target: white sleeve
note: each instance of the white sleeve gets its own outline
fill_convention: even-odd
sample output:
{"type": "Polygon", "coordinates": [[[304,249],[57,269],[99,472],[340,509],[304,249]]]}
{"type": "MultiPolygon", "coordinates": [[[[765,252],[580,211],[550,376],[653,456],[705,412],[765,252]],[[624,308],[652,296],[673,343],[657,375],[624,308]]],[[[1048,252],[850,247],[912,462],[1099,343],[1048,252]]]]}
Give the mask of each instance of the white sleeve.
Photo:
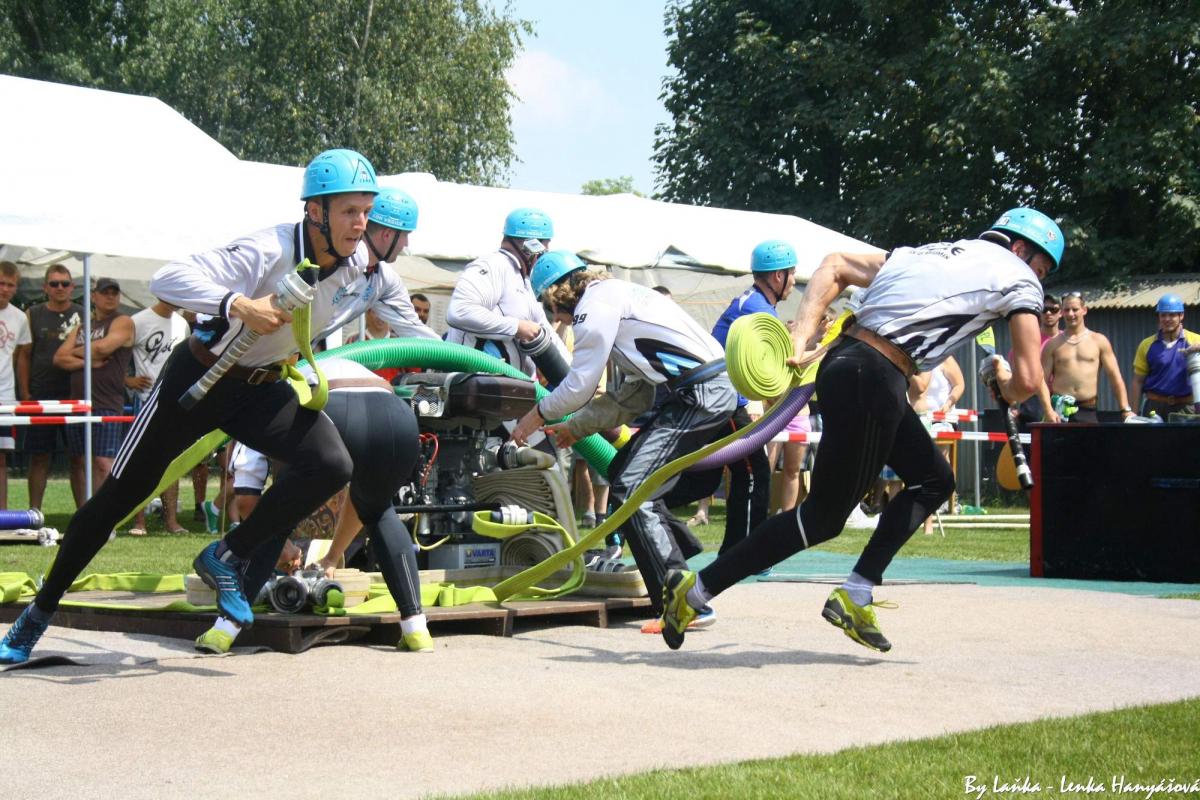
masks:
{"type": "Polygon", "coordinates": [[[516,335],[519,320],[502,315],[497,309],[502,295],[500,283],[489,271],[496,269],[485,264],[476,264],[465,269],[451,296],[447,312],[447,321],[450,326],[480,337],[497,338],[510,338],[516,335]]]}
{"type": "Polygon", "coordinates": [[[382,291],[378,299],[369,306],[378,316],[388,324],[392,332],[401,337],[441,339],[433,330],[421,322],[412,304],[408,290],[397,274],[387,264],[379,264],[379,271],[382,281],[382,291]]]}
{"type": "Polygon", "coordinates": [[[570,372],[554,391],[538,403],[539,413],[547,420],[558,420],[584,406],[594,395],[604,372],[615,341],[621,320],[619,309],[599,302],[588,305],[586,313],[574,326],[575,344],[570,372]]]}
{"type": "Polygon", "coordinates": [[[227,317],[230,303],[238,294],[254,298],[257,289],[281,254],[264,253],[261,249],[261,243],[245,239],[240,239],[224,247],[197,254],[178,261],[170,262],[154,273],[149,286],[151,294],[171,305],[214,316],[227,317]]]}

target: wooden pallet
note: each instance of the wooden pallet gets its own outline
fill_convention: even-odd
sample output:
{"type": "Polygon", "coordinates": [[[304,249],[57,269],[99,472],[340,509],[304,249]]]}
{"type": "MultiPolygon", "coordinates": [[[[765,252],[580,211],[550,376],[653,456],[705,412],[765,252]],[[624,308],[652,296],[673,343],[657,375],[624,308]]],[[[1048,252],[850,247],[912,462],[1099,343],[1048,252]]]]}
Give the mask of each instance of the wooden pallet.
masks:
{"type": "MultiPolygon", "coordinates": [[[[433,607],[424,609],[431,628],[439,632],[477,633],[508,637],[522,624],[582,624],[607,628],[610,613],[645,616],[651,615],[649,598],[643,598],[573,599],[480,603],[451,607],[433,607]]],[[[400,637],[400,613],[331,617],[318,615],[265,613],[256,616],[255,624],[238,637],[238,646],[263,647],[286,653],[300,653],[318,644],[339,644],[363,640],[392,644],[400,637]]],[[[213,613],[147,611],[83,607],[62,605],[55,616],[53,625],[67,628],[165,636],[170,638],[193,639],[213,625],[213,613]]],[[[73,594],[72,599],[133,605],[160,606],[186,597],[185,593],[136,594],[128,592],[94,591],[73,594]]],[[[0,607],[0,622],[13,622],[23,607],[14,604],[0,607]]]]}

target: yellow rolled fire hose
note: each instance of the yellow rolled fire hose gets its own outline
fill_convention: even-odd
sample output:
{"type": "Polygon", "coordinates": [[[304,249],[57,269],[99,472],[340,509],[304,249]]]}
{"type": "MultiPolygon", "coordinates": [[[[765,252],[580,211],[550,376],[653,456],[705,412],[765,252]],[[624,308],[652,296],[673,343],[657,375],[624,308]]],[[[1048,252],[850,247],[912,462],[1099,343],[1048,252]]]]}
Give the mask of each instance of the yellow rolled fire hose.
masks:
{"type": "MultiPolygon", "coordinates": [[[[730,327],[726,355],[727,370],[734,387],[742,394],[753,399],[774,399],[790,389],[815,381],[817,359],[803,368],[790,367],[786,362],[793,354],[792,338],[783,323],[771,314],[757,313],[741,317],[730,327]]],[[[579,541],[538,564],[497,584],[493,590],[498,600],[502,601],[526,590],[561,569],[623,525],[644,502],[648,501],[665,482],[687,468],[772,420],[784,406],[779,404],[749,425],[694,452],[671,461],[654,472],[598,527],[584,536],[579,541]]],[[[817,352],[818,358],[838,336],[848,314],[843,314],[827,331],[817,352]]]]}

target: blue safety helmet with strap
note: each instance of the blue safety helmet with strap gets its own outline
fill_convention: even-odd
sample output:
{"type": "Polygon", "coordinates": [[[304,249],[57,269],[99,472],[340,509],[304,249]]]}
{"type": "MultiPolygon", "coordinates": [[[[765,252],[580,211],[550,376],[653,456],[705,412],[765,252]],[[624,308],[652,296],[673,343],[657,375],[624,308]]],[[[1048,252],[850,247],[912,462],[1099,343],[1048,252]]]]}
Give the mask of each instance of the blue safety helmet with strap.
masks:
{"type": "Polygon", "coordinates": [[[795,267],[797,263],[796,253],[791,244],[781,240],[768,240],[760,243],[752,251],[751,272],[771,272],[795,267]]]}
{"type": "Polygon", "coordinates": [[[345,149],[333,149],[322,152],[309,163],[304,174],[301,199],[306,200],[316,197],[352,192],[366,192],[378,195],[375,169],[365,157],[356,151],[345,149]]]}
{"type": "Polygon", "coordinates": [[[1059,226],[1048,216],[1034,209],[1026,207],[1017,207],[1006,212],[992,225],[991,230],[1014,234],[1030,242],[1045,252],[1053,261],[1052,273],[1059,268],[1065,246],[1065,239],[1059,226]]]}
{"type": "Polygon", "coordinates": [[[1185,309],[1183,299],[1178,295],[1172,294],[1168,294],[1161,297],[1156,304],[1156,313],[1184,313],[1185,309]]]}
{"type": "Polygon", "coordinates": [[[530,280],[535,296],[540,297],[544,291],[575,271],[586,269],[586,263],[570,250],[555,250],[542,255],[535,264],[530,275],[530,280]]]}
{"type": "Polygon", "coordinates": [[[544,239],[548,240],[553,238],[553,226],[549,216],[540,210],[532,208],[517,208],[507,215],[503,230],[503,236],[519,239],[544,239]]]}
{"type": "Polygon", "coordinates": [[[396,188],[382,187],[368,216],[369,221],[391,229],[410,232],[416,229],[419,214],[416,202],[408,193],[396,188]]]}

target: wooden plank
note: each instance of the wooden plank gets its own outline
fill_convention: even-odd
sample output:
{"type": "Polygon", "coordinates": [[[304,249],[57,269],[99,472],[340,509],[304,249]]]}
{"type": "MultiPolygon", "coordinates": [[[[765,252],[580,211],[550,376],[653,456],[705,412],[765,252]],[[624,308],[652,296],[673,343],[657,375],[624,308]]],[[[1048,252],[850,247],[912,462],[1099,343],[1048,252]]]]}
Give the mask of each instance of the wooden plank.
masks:
{"type": "Polygon", "coordinates": [[[607,609],[603,600],[556,599],[541,601],[510,601],[503,604],[512,614],[513,618],[537,618],[571,616],[583,616],[585,623],[598,627],[607,627],[607,609]]]}
{"type": "MultiPolygon", "coordinates": [[[[477,603],[453,607],[432,607],[425,610],[431,628],[475,629],[490,635],[511,636],[516,619],[534,620],[544,624],[557,621],[608,627],[608,612],[646,616],[651,615],[649,598],[620,598],[601,599],[566,599],[539,601],[513,601],[505,604],[477,603]]],[[[331,644],[361,640],[392,644],[400,638],[400,613],[335,616],[279,614],[272,612],[257,615],[254,625],[238,636],[238,647],[266,647],[280,652],[298,653],[318,644],[331,644]]],[[[170,638],[193,639],[211,626],[215,616],[213,612],[171,612],[130,609],[111,609],[62,605],[54,618],[54,625],[67,628],[165,636],[170,638]]],[[[127,604],[142,601],[149,607],[158,607],[175,598],[175,594],[153,595],[153,604],[145,595],[135,596],[129,592],[96,592],[74,593],[73,599],[127,604]]],[[[24,605],[11,604],[0,607],[0,622],[14,622],[24,605]]]]}

